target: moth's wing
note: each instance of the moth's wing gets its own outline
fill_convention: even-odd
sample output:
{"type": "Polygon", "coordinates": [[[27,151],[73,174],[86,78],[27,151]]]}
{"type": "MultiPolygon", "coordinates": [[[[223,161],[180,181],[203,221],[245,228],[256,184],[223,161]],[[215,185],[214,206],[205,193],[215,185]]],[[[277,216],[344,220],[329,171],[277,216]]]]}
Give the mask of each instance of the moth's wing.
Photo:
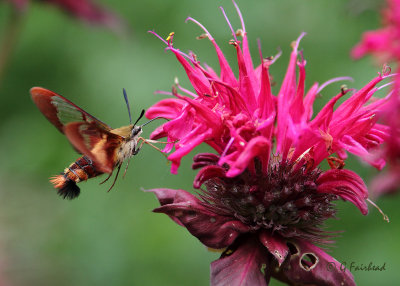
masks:
{"type": "Polygon", "coordinates": [[[111,128],[70,101],[62,96],[44,88],[35,87],[30,90],[33,101],[44,115],[60,132],[64,133],[77,151],[89,157],[93,162],[95,168],[99,171],[106,173],[111,173],[117,160],[117,153],[124,140],[121,136],[109,132],[111,128]]]}
{"type": "Polygon", "coordinates": [[[64,126],[64,133],[72,144],[78,151],[87,156],[92,160],[96,169],[105,173],[111,173],[114,168],[118,158],[118,151],[124,142],[124,138],[99,127],[98,124],[85,122],[72,122],[64,126]]]}
{"type": "Polygon", "coordinates": [[[84,122],[96,125],[99,129],[103,129],[108,131],[112,129],[106,124],[102,122],[79,107],[67,99],[60,95],[49,90],[39,87],[33,87],[30,91],[32,99],[39,109],[43,114],[60,132],[65,133],[64,129],[69,123],[76,122],[84,122]]]}

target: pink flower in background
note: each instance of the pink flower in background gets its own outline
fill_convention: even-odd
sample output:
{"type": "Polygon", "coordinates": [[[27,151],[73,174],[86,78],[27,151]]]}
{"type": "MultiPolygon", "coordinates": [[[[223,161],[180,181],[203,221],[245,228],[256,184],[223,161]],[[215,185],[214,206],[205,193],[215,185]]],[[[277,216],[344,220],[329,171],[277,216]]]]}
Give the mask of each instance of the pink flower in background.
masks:
{"type": "Polygon", "coordinates": [[[380,30],[368,31],[363,34],[361,42],[354,47],[352,51],[352,57],[358,59],[368,54],[372,54],[383,62],[390,60],[400,61],[400,0],[387,0],[388,5],[382,12],[383,26],[380,30]]]}
{"type": "Polygon", "coordinates": [[[29,4],[29,0],[4,0],[11,3],[12,3],[18,11],[24,11],[28,5],[29,4]]]}
{"type": "MultiPolygon", "coordinates": [[[[112,29],[117,29],[121,28],[122,22],[119,18],[107,9],[98,4],[94,1],[90,0],[36,0],[36,2],[41,2],[48,3],[52,5],[57,6],[62,10],[72,16],[89,23],[103,25],[108,27],[112,29]]],[[[17,10],[21,11],[25,10],[28,5],[30,1],[28,0],[7,0],[15,6],[17,10]]]]}
{"type": "Polygon", "coordinates": [[[384,173],[378,175],[372,182],[371,187],[374,196],[379,196],[388,193],[394,193],[400,190],[400,85],[400,76],[396,74],[396,80],[389,103],[385,109],[384,120],[390,127],[390,136],[387,141],[385,147],[384,154],[388,163],[388,170],[384,173]]]}
{"type": "Polygon", "coordinates": [[[240,11],[235,3],[243,28],[235,33],[231,27],[233,39],[230,43],[236,50],[239,73],[236,77],[215,40],[203,26],[192,18],[187,18],[200,26],[215,48],[220,66],[219,76],[211,67],[200,64],[193,52],[188,55],[173,47],[173,33],[165,41],[156,34],[174,54],[186,72],[195,92],[190,91],[176,84],[171,93],[161,92],[175,97],[161,100],[147,111],[146,116],[151,119],[159,116],[171,119],[152,133],[152,139],[167,137],[170,142],[176,141],[175,150],[169,157],[172,163],[172,172],[176,174],[182,158],[203,142],[211,146],[218,154],[197,154],[194,159],[193,169],[200,169],[194,181],[194,186],[198,191],[198,197],[185,191],[161,188],[152,190],[162,205],[153,211],[166,214],[200,240],[206,247],[222,250],[222,256],[211,264],[211,285],[268,285],[270,278],[274,277],[291,285],[355,285],[350,271],[339,271],[340,263],[314,244],[325,245],[332,242],[332,234],[321,229],[325,220],[334,217],[336,213],[333,202],[339,199],[352,202],[364,215],[368,212],[367,204],[368,192],[362,179],[352,171],[343,169],[348,152],[360,157],[373,166],[381,170],[386,161],[374,154],[388,136],[388,127],[377,123],[381,111],[388,99],[373,98],[378,83],[388,76],[389,71],[385,70],[359,91],[342,88],[313,118],[313,103],[317,95],[327,84],[348,78],[337,78],[320,85],[315,82],[307,92],[305,88],[305,61],[298,49],[303,33],[292,45],[292,51],[287,71],[277,95],[272,94],[269,68],[277,58],[263,58],[260,51],[261,64],[255,68],[249,52],[246,31],[240,11]],[[318,165],[327,158],[331,170],[322,171],[318,165]],[[336,102],[352,91],[352,95],[334,109],[336,102]]]}
{"type": "Polygon", "coordinates": [[[388,162],[388,172],[380,175],[372,182],[372,189],[375,196],[378,196],[387,193],[398,191],[400,183],[400,0],[387,0],[388,7],[382,11],[383,19],[383,28],[375,31],[368,31],[364,33],[361,42],[354,47],[352,51],[352,56],[357,59],[367,54],[372,54],[379,62],[392,61],[397,63],[397,73],[391,94],[390,102],[384,110],[383,121],[390,126],[390,138],[388,139],[384,150],[386,159],[388,162]]]}
{"type": "Polygon", "coordinates": [[[53,5],[72,16],[90,24],[103,26],[108,28],[121,35],[124,35],[127,30],[124,22],[109,10],[96,3],[95,0],[14,0],[5,0],[13,5],[12,12],[4,29],[3,37],[0,40],[0,85],[8,64],[8,62],[18,42],[19,37],[22,30],[21,27],[23,23],[24,16],[31,1],[46,3],[53,5]]]}

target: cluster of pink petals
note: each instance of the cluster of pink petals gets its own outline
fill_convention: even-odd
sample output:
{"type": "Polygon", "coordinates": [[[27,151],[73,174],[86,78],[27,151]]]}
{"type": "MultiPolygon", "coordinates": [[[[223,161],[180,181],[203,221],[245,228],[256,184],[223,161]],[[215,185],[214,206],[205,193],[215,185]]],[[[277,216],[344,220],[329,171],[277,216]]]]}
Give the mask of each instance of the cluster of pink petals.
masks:
{"type": "Polygon", "coordinates": [[[316,167],[325,159],[335,153],[340,160],[346,159],[348,152],[357,155],[380,170],[386,163],[383,159],[372,154],[385,140],[388,134],[388,127],[377,123],[380,111],[388,99],[373,98],[378,83],[388,76],[388,71],[384,71],[361,89],[352,91],[352,95],[336,108],[337,101],[351,91],[344,88],[335,96],[313,117],[313,103],[318,94],[325,85],[345,78],[338,78],[321,85],[314,83],[306,92],[305,85],[305,68],[306,62],[297,48],[304,33],[294,42],[289,64],[278,94],[274,95],[271,90],[270,66],[276,59],[261,57],[262,64],[254,68],[249,50],[246,30],[239,10],[243,28],[237,34],[241,36],[241,41],[232,30],[234,39],[229,43],[236,49],[239,73],[236,77],[216,42],[209,32],[198,22],[190,18],[202,28],[215,48],[220,65],[220,75],[208,66],[202,66],[193,53],[187,55],[173,47],[172,36],[165,42],[167,49],[172,51],[185,70],[195,92],[190,92],[177,84],[171,93],[175,98],[163,99],[150,108],[145,115],[150,119],[160,115],[170,120],[151,133],[152,140],[167,136],[170,142],[176,141],[175,150],[169,157],[172,162],[172,172],[176,173],[182,157],[186,155],[201,143],[205,142],[215,149],[221,156],[220,164],[226,163],[230,167],[227,177],[234,177],[247,168],[253,169],[254,158],[258,158],[266,169],[272,153],[278,154],[282,160],[299,161],[313,161],[312,167],[316,167]]]}
{"type": "MultiPolygon", "coordinates": [[[[45,2],[58,7],[65,12],[72,16],[89,23],[101,25],[105,26],[112,29],[117,29],[121,28],[122,23],[120,19],[115,15],[111,12],[105,8],[91,0],[43,0],[38,2],[45,2]]],[[[30,0],[7,0],[12,3],[18,11],[24,11],[29,4],[30,0]]]]}
{"type": "Polygon", "coordinates": [[[393,192],[399,189],[400,181],[400,0],[387,0],[388,6],[382,11],[383,21],[383,28],[373,31],[368,31],[364,33],[361,42],[354,47],[352,51],[352,56],[357,59],[367,54],[372,54],[379,62],[392,61],[397,62],[397,74],[395,78],[390,100],[384,110],[383,120],[390,128],[390,136],[387,140],[384,152],[388,162],[388,172],[380,175],[372,182],[372,190],[375,196],[390,192],[393,192]]]}

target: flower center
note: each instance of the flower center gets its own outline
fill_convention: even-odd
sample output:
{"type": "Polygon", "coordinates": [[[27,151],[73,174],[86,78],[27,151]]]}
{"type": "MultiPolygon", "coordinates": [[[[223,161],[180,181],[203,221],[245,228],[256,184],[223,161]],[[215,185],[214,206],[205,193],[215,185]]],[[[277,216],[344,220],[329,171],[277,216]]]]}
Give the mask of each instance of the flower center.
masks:
{"type": "Polygon", "coordinates": [[[233,216],[256,231],[260,229],[269,229],[285,237],[300,237],[316,240],[320,233],[320,227],[325,220],[335,215],[335,208],[331,201],[339,199],[336,195],[319,193],[315,182],[321,174],[320,170],[307,170],[306,166],[294,168],[292,164],[277,162],[270,165],[266,174],[262,172],[260,166],[256,167],[254,173],[247,170],[238,176],[233,178],[218,176],[203,181],[206,188],[201,196],[206,204],[219,214],[233,216]]]}

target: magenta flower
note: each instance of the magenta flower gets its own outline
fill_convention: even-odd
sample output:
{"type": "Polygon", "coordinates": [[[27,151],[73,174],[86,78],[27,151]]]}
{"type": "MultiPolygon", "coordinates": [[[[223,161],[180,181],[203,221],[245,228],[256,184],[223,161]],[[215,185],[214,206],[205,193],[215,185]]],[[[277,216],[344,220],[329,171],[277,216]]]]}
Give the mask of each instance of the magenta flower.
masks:
{"type": "Polygon", "coordinates": [[[385,8],[382,12],[383,22],[383,28],[373,31],[368,31],[363,34],[361,42],[353,48],[352,53],[353,58],[360,58],[370,53],[377,57],[382,63],[391,60],[400,61],[400,44],[399,40],[400,36],[400,0],[387,0],[388,7],[385,8]]]}
{"type": "Polygon", "coordinates": [[[387,106],[384,111],[383,119],[390,127],[390,135],[386,142],[384,154],[388,163],[388,169],[386,172],[379,175],[372,181],[371,187],[374,197],[389,193],[394,193],[400,190],[400,118],[400,68],[396,77],[394,86],[392,91],[392,95],[387,106]]]}
{"type": "Polygon", "coordinates": [[[229,43],[236,49],[239,72],[237,79],[211,34],[199,23],[191,18],[187,18],[200,26],[215,48],[220,65],[220,76],[208,66],[202,66],[193,53],[187,55],[173,47],[173,33],[164,42],[184,68],[195,91],[186,90],[177,83],[170,94],[176,98],[161,100],[146,112],[148,118],[159,116],[171,119],[153,132],[152,139],[167,137],[170,142],[178,141],[175,145],[175,150],[169,157],[172,163],[172,172],[176,174],[182,157],[204,142],[214,148],[217,154],[197,154],[194,159],[193,169],[200,169],[194,181],[194,188],[198,189],[198,198],[186,191],[161,188],[152,190],[162,205],[153,211],[166,214],[200,240],[206,247],[222,250],[222,256],[211,264],[211,285],[268,285],[271,276],[291,285],[355,285],[350,271],[340,271],[340,263],[316,246],[330,244],[334,234],[321,229],[325,220],[336,216],[334,202],[339,199],[352,202],[364,215],[368,212],[367,204],[368,192],[362,179],[352,171],[343,169],[348,152],[357,155],[380,170],[386,162],[374,154],[387,137],[388,127],[377,123],[380,111],[388,100],[373,97],[377,84],[389,75],[387,69],[364,87],[356,91],[334,110],[334,104],[351,91],[344,88],[335,96],[313,118],[313,103],[317,95],[328,83],[348,78],[337,78],[320,85],[316,83],[306,92],[305,87],[305,61],[298,49],[303,33],[292,45],[293,49],[285,77],[277,95],[272,95],[269,68],[277,58],[263,58],[260,51],[261,64],[254,69],[248,46],[247,35],[240,11],[235,3],[243,28],[235,33],[231,27],[234,39],[229,43]],[[318,165],[326,159],[332,168],[323,172],[318,165]]]}
{"type": "MultiPolygon", "coordinates": [[[[121,28],[122,23],[120,19],[114,14],[98,4],[91,0],[35,0],[38,2],[45,2],[58,7],[65,12],[72,16],[89,23],[103,25],[113,29],[117,29],[121,28]]],[[[14,5],[17,10],[22,11],[26,9],[29,4],[30,0],[7,0],[14,5]]]]}
{"type": "Polygon", "coordinates": [[[397,73],[391,94],[390,102],[384,110],[383,120],[390,128],[390,136],[386,143],[385,150],[384,150],[389,170],[385,173],[378,176],[372,183],[372,189],[375,196],[381,195],[385,193],[394,192],[399,190],[400,180],[400,40],[400,0],[388,0],[388,7],[382,11],[384,27],[378,30],[365,32],[360,43],[355,46],[352,51],[353,58],[359,58],[367,54],[372,54],[379,62],[393,61],[397,63],[397,73]]]}

